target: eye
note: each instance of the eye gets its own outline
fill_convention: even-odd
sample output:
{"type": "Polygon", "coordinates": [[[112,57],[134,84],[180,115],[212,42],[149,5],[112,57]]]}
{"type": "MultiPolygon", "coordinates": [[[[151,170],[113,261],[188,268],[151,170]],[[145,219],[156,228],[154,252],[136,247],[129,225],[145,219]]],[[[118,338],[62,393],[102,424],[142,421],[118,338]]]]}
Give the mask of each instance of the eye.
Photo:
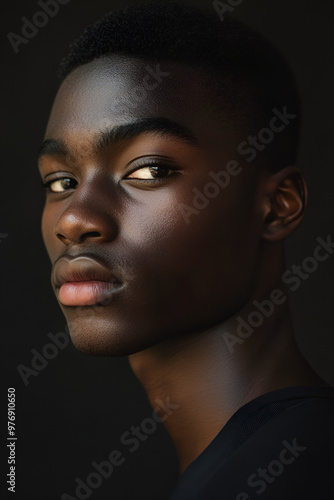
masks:
{"type": "Polygon", "coordinates": [[[49,192],[54,193],[62,193],[70,189],[74,189],[75,187],[76,186],[72,184],[78,182],[74,180],[74,179],[66,177],[50,180],[44,183],[42,181],[42,186],[46,188],[49,192]]]}
{"type": "Polygon", "coordinates": [[[126,179],[131,179],[153,181],[157,181],[165,179],[175,173],[177,169],[169,164],[168,163],[164,163],[159,160],[158,161],[146,160],[142,167],[136,168],[131,174],[127,175],[126,179]]]}

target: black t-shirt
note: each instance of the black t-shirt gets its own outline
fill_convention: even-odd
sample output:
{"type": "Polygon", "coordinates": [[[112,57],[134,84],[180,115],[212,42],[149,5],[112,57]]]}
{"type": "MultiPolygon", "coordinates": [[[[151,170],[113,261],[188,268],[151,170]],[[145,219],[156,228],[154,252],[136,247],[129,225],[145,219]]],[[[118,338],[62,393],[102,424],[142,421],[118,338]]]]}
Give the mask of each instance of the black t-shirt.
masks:
{"type": "Polygon", "coordinates": [[[334,500],[334,387],[324,385],[292,387],[277,390],[258,397],[240,408],[229,420],[210,444],[187,468],[180,479],[171,500],[301,500],[334,500]]]}

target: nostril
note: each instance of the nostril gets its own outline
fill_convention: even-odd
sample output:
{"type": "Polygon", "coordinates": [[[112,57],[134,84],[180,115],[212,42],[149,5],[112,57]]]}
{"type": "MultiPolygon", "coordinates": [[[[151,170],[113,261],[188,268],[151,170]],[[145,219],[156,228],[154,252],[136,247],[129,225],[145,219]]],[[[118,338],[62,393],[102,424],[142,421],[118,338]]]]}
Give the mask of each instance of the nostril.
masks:
{"type": "Polygon", "coordinates": [[[96,231],[94,232],[88,232],[83,235],[82,234],[82,238],[93,237],[99,237],[102,235],[98,232],[96,231]]]}
{"type": "Polygon", "coordinates": [[[59,233],[56,233],[57,238],[59,238],[63,243],[64,241],[65,239],[66,241],[66,237],[65,237],[61,234],[59,233]]]}
{"type": "MultiPolygon", "coordinates": [[[[78,239],[75,241],[80,242],[81,242],[88,238],[96,238],[101,237],[101,233],[97,231],[94,231],[90,232],[86,232],[80,235],[78,239]]],[[[61,241],[66,244],[70,242],[72,240],[71,239],[59,233],[56,233],[57,238],[61,241]]]]}
{"type": "Polygon", "coordinates": [[[86,239],[95,238],[101,238],[102,236],[102,234],[98,231],[88,231],[90,232],[85,232],[80,235],[79,240],[80,243],[84,242],[86,239]]]}

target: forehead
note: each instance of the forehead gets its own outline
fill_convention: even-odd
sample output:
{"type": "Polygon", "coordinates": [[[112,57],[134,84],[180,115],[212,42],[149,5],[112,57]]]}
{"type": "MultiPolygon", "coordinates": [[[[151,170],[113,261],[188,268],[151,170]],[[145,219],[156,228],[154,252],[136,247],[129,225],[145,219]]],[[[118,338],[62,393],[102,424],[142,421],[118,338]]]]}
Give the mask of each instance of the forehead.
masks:
{"type": "MultiPolygon", "coordinates": [[[[127,57],[114,55],[97,59],[74,70],[63,82],[56,96],[47,127],[45,138],[81,133],[88,137],[100,130],[113,127],[133,120],[151,117],[163,117],[178,123],[192,131],[203,145],[209,145],[231,141],[235,126],[229,116],[222,109],[218,95],[208,90],[208,82],[214,78],[206,70],[174,62],[164,62],[160,63],[127,57]]],[[[228,108],[228,97],[224,96],[225,100],[228,108]]]]}

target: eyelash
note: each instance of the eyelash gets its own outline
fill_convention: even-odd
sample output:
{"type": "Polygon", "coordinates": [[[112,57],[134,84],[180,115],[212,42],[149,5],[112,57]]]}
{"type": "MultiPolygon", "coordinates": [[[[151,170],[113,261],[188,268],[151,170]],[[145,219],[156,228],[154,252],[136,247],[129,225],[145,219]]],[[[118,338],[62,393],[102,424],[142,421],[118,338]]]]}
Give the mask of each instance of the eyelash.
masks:
{"type": "MultiPolygon", "coordinates": [[[[153,158],[148,160],[144,159],[141,160],[132,171],[127,174],[127,177],[137,171],[145,168],[149,168],[154,167],[162,169],[164,171],[170,171],[176,173],[181,169],[171,166],[171,164],[160,159],[155,159],[153,158]]],[[[151,179],[144,179],[134,178],[129,180],[138,180],[142,182],[146,182],[150,183],[155,182],[163,182],[167,180],[172,174],[165,177],[159,177],[151,179]]]]}
{"type": "MultiPolygon", "coordinates": [[[[62,192],[52,191],[50,186],[55,182],[57,182],[65,180],[69,180],[71,181],[76,180],[69,177],[65,177],[65,176],[63,177],[59,177],[46,182],[41,182],[41,184],[48,192],[56,194],[61,194],[62,192]]],[[[67,190],[63,191],[63,192],[67,192],[65,191],[67,190]]]]}
{"type": "MultiPolygon", "coordinates": [[[[146,160],[142,162],[142,165],[137,165],[135,169],[131,172],[127,174],[126,180],[128,176],[141,169],[154,167],[159,168],[165,171],[169,171],[174,172],[164,177],[159,177],[151,179],[128,178],[130,180],[134,180],[146,183],[161,183],[166,182],[167,179],[180,170],[170,166],[170,164],[157,159],[152,159],[150,160],[146,160]]],[[[48,192],[56,194],[60,194],[68,190],[60,191],[61,192],[52,191],[50,186],[55,182],[65,180],[73,181],[76,179],[69,177],[63,176],[65,177],[60,177],[41,183],[42,185],[48,192]]]]}

